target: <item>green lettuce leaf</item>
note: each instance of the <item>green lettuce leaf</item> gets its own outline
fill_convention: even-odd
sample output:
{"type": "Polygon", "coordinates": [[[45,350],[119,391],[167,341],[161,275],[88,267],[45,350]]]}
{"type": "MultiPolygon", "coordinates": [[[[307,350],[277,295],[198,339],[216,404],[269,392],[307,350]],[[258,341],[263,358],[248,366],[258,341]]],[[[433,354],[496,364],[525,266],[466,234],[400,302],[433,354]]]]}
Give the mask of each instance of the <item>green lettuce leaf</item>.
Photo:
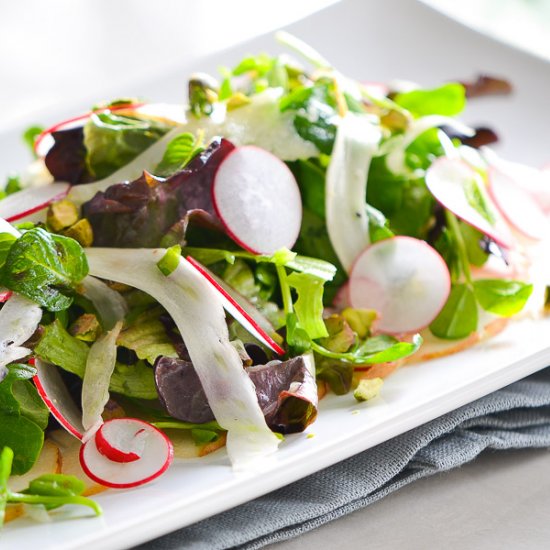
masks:
{"type": "Polygon", "coordinates": [[[105,178],[127,164],[159,139],[170,130],[171,126],[157,121],[117,115],[113,113],[99,113],[91,116],[89,120],[84,127],[84,143],[86,150],[86,163],[89,171],[95,179],[99,180],[105,178]]]}
{"type": "MultiPolygon", "coordinates": [[[[45,327],[41,338],[34,350],[36,355],[46,361],[58,366],[64,370],[83,378],[86,366],[89,349],[87,344],[71,336],[57,319],[51,324],[45,327]]],[[[135,365],[126,365],[117,362],[109,386],[109,391],[132,397],[147,399],[155,399],[157,395],[154,379],[153,370],[142,361],[138,361],[135,365]]]]}
{"type": "Polygon", "coordinates": [[[175,137],[168,145],[161,161],[153,172],[156,176],[166,177],[170,176],[178,171],[183,169],[196,155],[201,153],[204,149],[203,145],[197,140],[193,134],[189,133],[184,133],[175,137]]]}
{"type": "Polygon", "coordinates": [[[411,112],[414,116],[418,117],[430,115],[434,114],[448,116],[456,116],[464,110],[466,103],[465,89],[463,85],[458,83],[449,83],[434,89],[419,89],[408,92],[395,94],[394,100],[397,104],[411,112]]]}
{"type": "Polygon", "coordinates": [[[294,272],[287,277],[287,281],[290,287],[294,288],[298,294],[298,298],[294,304],[294,309],[300,325],[308,334],[311,339],[323,338],[328,336],[328,332],[323,319],[323,280],[308,274],[294,272]]]}
{"type": "Polygon", "coordinates": [[[153,365],[158,356],[164,356],[177,358],[178,354],[163,325],[159,318],[162,311],[160,308],[153,308],[142,313],[127,327],[121,332],[117,340],[117,345],[133,350],[139,359],[146,360],[153,365]]]}

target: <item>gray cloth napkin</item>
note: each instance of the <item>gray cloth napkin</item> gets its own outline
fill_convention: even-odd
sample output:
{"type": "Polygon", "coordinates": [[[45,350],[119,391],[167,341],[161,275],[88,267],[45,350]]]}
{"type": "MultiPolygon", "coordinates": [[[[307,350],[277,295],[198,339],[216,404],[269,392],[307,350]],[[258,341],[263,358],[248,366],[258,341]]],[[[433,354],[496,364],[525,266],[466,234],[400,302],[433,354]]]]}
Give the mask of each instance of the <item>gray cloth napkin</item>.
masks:
{"type": "Polygon", "coordinates": [[[222,550],[232,548],[251,550],[294,537],[370,504],[417,479],[454,468],[472,460],[485,449],[505,449],[550,446],[550,368],[498,391],[380,445],[260,498],[140,546],[140,550],[170,550],[181,549],[204,550],[222,550]]]}

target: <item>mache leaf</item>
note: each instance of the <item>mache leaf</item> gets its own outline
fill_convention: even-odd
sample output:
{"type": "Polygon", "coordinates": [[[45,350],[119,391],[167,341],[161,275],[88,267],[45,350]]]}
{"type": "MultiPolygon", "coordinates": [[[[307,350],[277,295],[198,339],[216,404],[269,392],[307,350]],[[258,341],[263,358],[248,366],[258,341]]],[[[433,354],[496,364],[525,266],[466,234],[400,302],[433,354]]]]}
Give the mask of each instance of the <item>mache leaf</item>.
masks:
{"type": "Polygon", "coordinates": [[[51,311],[58,311],[66,309],[71,305],[76,287],[88,273],[88,264],[83,250],[78,242],[67,237],[51,234],[40,228],[34,228],[24,233],[11,247],[7,255],[2,274],[2,284],[11,290],[23,295],[51,311]]]}
{"type": "Polygon", "coordinates": [[[473,291],[466,284],[456,284],[452,286],[450,295],[444,307],[437,317],[430,325],[430,331],[436,336],[443,339],[459,339],[467,337],[477,329],[478,319],[478,315],[476,298],[473,291]]]}
{"type": "Polygon", "coordinates": [[[533,285],[519,281],[498,279],[482,279],[474,282],[474,289],[475,295],[481,307],[487,311],[501,316],[508,317],[515,315],[522,310],[533,291],[533,285]]]}
{"type": "Polygon", "coordinates": [[[168,145],[161,161],[153,172],[158,176],[165,177],[172,175],[178,171],[183,169],[191,160],[195,156],[203,151],[204,147],[198,142],[193,134],[189,133],[184,133],[175,137],[168,145]]]}

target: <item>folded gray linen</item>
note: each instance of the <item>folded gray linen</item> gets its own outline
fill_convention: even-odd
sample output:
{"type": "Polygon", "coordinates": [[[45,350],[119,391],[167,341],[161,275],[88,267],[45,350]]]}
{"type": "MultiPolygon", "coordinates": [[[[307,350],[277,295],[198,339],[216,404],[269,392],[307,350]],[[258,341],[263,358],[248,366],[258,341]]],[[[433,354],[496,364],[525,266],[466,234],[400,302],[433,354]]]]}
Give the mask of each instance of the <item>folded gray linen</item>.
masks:
{"type": "Polygon", "coordinates": [[[181,549],[204,550],[223,550],[231,548],[251,550],[294,537],[370,504],[417,479],[454,468],[472,460],[485,449],[537,448],[550,446],[550,367],[532,376],[493,393],[393,439],[269,494],[203,521],[139,546],[140,550],[170,550],[181,549]]]}

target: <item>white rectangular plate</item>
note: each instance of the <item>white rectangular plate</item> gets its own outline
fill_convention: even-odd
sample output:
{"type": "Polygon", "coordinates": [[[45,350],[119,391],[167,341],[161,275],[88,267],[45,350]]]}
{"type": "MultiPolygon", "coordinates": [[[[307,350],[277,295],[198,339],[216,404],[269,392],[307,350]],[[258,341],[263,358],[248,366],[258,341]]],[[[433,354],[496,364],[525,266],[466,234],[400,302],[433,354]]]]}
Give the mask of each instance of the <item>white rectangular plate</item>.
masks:
{"type": "MultiPolygon", "coordinates": [[[[23,520],[8,525],[0,535],[2,549],[29,548],[54,549],[100,548],[104,550],[131,546],[205,518],[278,488],[393,437],[534,372],[550,364],[550,320],[525,320],[514,324],[490,341],[457,355],[401,369],[386,380],[382,396],[367,404],[357,404],[351,395],[341,397],[331,396],[322,401],[319,419],[306,433],[288,437],[277,454],[262,464],[261,469],[237,474],[232,471],[224,451],[193,461],[177,461],[165,476],[148,486],[128,491],[109,491],[96,497],[106,511],[102,518],[62,520],[68,515],[78,516],[81,510],[73,510],[58,515],[53,523],[42,525],[23,520]]],[[[550,105],[546,94],[550,87],[550,68],[545,63],[483,37],[410,0],[391,0],[384,2],[358,0],[343,2],[294,25],[289,29],[323,52],[343,73],[369,81],[387,81],[397,77],[431,85],[458,78],[469,79],[481,72],[505,76],[515,85],[513,97],[475,100],[464,117],[467,122],[489,124],[502,136],[501,152],[511,159],[540,164],[550,161],[546,138],[550,122],[550,105]]],[[[197,69],[214,71],[221,64],[234,65],[243,54],[277,49],[271,37],[264,37],[213,58],[197,60],[173,74],[137,85],[133,93],[161,101],[181,101],[184,75],[197,69]]],[[[0,134],[0,158],[4,161],[19,137],[12,132],[0,134]]],[[[44,113],[44,121],[52,121],[56,113],[44,113]]]]}

